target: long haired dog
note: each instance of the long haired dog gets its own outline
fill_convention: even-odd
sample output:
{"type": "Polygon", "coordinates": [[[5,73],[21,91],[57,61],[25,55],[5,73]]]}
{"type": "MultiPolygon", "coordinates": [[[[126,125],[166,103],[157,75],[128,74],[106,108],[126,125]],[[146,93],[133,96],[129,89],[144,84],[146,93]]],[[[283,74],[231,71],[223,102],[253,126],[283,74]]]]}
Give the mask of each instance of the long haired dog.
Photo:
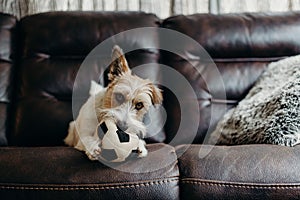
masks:
{"type": "MultiPolygon", "coordinates": [[[[108,75],[109,83],[106,88],[102,88],[94,83],[91,84],[90,96],[86,103],[81,107],[77,120],[70,122],[68,134],[64,141],[68,145],[74,147],[79,150],[84,151],[91,160],[97,160],[101,152],[100,143],[101,145],[101,139],[99,138],[97,128],[98,124],[106,120],[111,120],[121,129],[126,132],[137,135],[142,140],[146,133],[146,128],[143,122],[144,115],[148,112],[150,106],[162,103],[162,95],[161,90],[156,87],[150,80],[144,79],[132,74],[122,50],[119,46],[115,45],[112,51],[112,62],[109,67],[109,71],[108,75]]],[[[144,145],[140,150],[139,157],[145,157],[147,154],[147,150],[144,145]]]]}

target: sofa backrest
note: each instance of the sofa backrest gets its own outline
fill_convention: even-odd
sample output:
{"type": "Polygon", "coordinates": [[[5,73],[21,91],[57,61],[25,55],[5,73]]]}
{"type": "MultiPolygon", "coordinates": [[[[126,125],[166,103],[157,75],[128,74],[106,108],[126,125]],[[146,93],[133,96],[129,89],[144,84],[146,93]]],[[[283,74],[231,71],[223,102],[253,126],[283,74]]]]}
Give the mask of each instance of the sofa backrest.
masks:
{"type": "Polygon", "coordinates": [[[16,37],[17,28],[16,26],[17,22],[16,18],[10,15],[4,14],[0,14],[0,145],[7,145],[6,132],[9,132],[9,123],[8,119],[10,112],[10,108],[11,110],[10,104],[12,99],[13,77],[12,78],[13,72],[13,66],[15,61],[16,53],[16,48],[15,50],[17,35],[16,37]]]}
{"type": "MultiPolygon", "coordinates": [[[[126,38],[118,45],[143,48],[145,42],[154,44],[155,50],[143,49],[131,52],[126,55],[131,67],[147,63],[156,63],[160,62],[173,68],[185,76],[192,86],[195,92],[200,111],[200,120],[196,120],[198,113],[187,107],[192,124],[200,124],[196,137],[190,131],[188,126],[179,133],[178,128],[181,122],[178,101],[171,91],[164,90],[164,103],[167,113],[167,122],[164,131],[152,138],[150,142],[170,142],[178,133],[182,136],[182,143],[193,138],[195,143],[202,143],[210,125],[215,126],[226,110],[234,106],[243,98],[262,72],[268,63],[300,53],[300,12],[264,14],[231,14],[221,15],[199,14],[184,16],[183,15],[171,17],[162,21],[154,15],[137,12],[49,12],[25,17],[18,22],[19,43],[15,44],[16,21],[14,17],[6,15],[0,16],[0,130],[0,144],[6,144],[5,131],[10,145],[29,146],[62,145],[68,129],[68,124],[73,119],[72,108],[72,90],[83,86],[87,88],[92,78],[104,85],[105,80],[100,75],[105,71],[106,65],[110,60],[110,49],[103,53],[98,60],[91,64],[91,68],[85,75],[86,79],[74,83],[79,68],[88,53],[98,44],[111,36],[123,31],[140,27],[161,27],[178,31],[191,37],[205,48],[215,62],[208,64],[197,55],[190,46],[179,46],[183,53],[180,58],[169,52],[159,51],[159,39],[157,35],[152,35],[145,40],[137,39],[135,34],[126,38]],[[15,54],[11,47],[17,47],[21,52],[16,66],[12,77],[12,62],[15,54]],[[215,77],[211,69],[216,65],[221,75],[222,79],[215,77]],[[200,76],[195,76],[195,69],[191,64],[202,67],[200,76]],[[225,87],[226,97],[220,95],[223,82],[225,87]],[[14,93],[10,95],[12,83],[16,83],[14,93]],[[6,120],[8,112],[11,117],[10,123],[6,120]],[[8,109],[10,100],[15,103],[8,109]],[[6,124],[12,124],[11,128],[6,124]]],[[[143,72],[145,77],[161,78],[160,71],[145,68],[143,72]]],[[[88,93],[84,93],[80,96],[82,103],[88,97],[88,93]]],[[[192,97],[186,94],[185,99],[187,106],[192,97]]]]}
{"type": "MultiPolygon", "coordinates": [[[[288,56],[292,56],[300,53],[300,12],[289,12],[287,13],[254,13],[232,14],[215,15],[207,14],[197,14],[186,16],[183,15],[171,17],[163,21],[162,27],[181,32],[189,36],[199,43],[209,54],[216,65],[221,75],[221,79],[213,74],[214,63],[207,64],[205,60],[199,55],[195,51],[192,46],[181,46],[182,56],[179,60],[177,55],[166,53],[162,56],[164,64],[171,66],[185,76],[192,86],[197,96],[200,112],[200,121],[196,121],[194,116],[199,114],[190,109],[190,124],[199,124],[198,132],[193,143],[202,143],[206,136],[209,126],[215,127],[217,123],[227,109],[231,108],[237,104],[247,93],[253,85],[268,63],[281,59],[288,56]],[[195,66],[201,68],[201,73],[196,77],[195,66]],[[223,82],[227,98],[221,95],[223,86],[223,82]],[[214,110],[211,109],[214,104],[214,110]]],[[[166,129],[168,134],[167,142],[172,140],[176,133],[183,136],[182,141],[186,138],[193,137],[188,125],[181,133],[177,133],[179,124],[181,119],[176,115],[168,115],[166,129]]],[[[167,113],[176,113],[180,108],[175,98],[171,95],[166,95],[167,109],[167,113]]],[[[185,101],[188,102],[193,98],[187,94],[185,101]]],[[[189,110],[188,105],[185,109],[189,110]]]]}
{"type": "MultiPolygon", "coordinates": [[[[22,49],[22,55],[17,75],[18,83],[15,104],[15,122],[10,140],[11,145],[32,146],[37,146],[62,145],[64,139],[67,134],[69,122],[73,120],[72,107],[72,96],[73,84],[75,89],[82,87],[86,88],[86,93],[81,94],[82,104],[88,97],[88,91],[91,80],[100,81],[103,85],[104,81],[101,76],[110,60],[112,46],[104,52],[90,64],[88,72],[86,72],[84,80],[78,80],[74,86],[74,82],[81,64],[90,51],[100,43],[111,36],[123,31],[144,26],[155,27],[159,25],[159,20],[155,15],[136,12],[51,12],[28,16],[20,20],[20,46],[22,49]]],[[[131,52],[127,56],[130,67],[143,64],[146,62],[157,62],[159,58],[159,51],[154,51],[142,50],[145,40],[139,40],[133,35],[124,39],[118,46],[135,47],[141,50],[131,52]]],[[[148,37],[146,42],[151,42],[158,47],[158,40],[156,34],[148,37]]],[[[166,136],[156,136],[157,143],[166,136]]],[[[152,74],[158,72],[148,72],[152,74]]]]}

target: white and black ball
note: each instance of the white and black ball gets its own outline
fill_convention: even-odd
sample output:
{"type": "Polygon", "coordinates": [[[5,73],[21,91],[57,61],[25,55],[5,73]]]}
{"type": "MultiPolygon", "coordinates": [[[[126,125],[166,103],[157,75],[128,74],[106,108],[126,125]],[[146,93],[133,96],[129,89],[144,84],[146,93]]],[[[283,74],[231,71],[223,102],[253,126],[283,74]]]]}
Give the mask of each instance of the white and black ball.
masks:
{"type": "Polygon", "coordinates": [[[111,162],[122,162],[126,160],[126,158],[128,158],[131,153],[139,153],[139,147],[141,141],[140,140],[138,136],[133,134],[127,133],[123,131],[117,127],[117,128],[113,130],[109,130],[106,125],[103,121],[98,127],[98,134],[101,140],[101,146],[100,144],[101,150],[100,159],[111,162]]]}

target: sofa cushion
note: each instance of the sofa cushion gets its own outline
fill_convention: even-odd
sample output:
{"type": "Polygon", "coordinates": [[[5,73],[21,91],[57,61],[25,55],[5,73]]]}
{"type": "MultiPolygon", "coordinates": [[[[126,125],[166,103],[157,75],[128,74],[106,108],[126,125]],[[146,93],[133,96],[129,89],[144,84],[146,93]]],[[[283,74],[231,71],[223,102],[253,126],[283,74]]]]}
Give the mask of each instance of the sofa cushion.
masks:
{"type": "Polygon", "coordinates": [[[163,144],[153,144],[147,146],[149,153],[147,157],[122,163],[113,168],[108,167],[97,161],[90,161],[84,153],[68,147],[4,147],[0,148],[0,195],[2,199],[179,199],[179,176],[177,163],[177,159],[174,148],[163,144]]]}
{"type": "Polygon", "coordinates": [[[181,191],[180,195],[181,199],[222,199],[226,200],[253,199],[299,199],[300,193],[300,174],[298,173],[300,169],[300,159],[299,155],[300,151],[300,145],[292,148],[274,145],[255,145],[223,146],[195,145],[189,146],[183,145],[177,148],[177,153],[179,157],[179,167],[181,178],[180,184],[181,191]]]}
{"type": "Polygon", "coordinates": [[[216,130],[212,132],[209,140],[209,144],[216,144],[231,145],[259,143],[285,145],[288,146],[293,146],[300,143],[300,57],[299,55],[276,62],[271,63],[247,95],[237,106],[226,113],[223,118],[218,124],[216,130]]]}
{"type": "Polygon", "coordinates": [[[13,64],[15,63],[16,55],[16,43],[17,39],[16,26],[17,22],[16,18],[10,15],[6,14],[0,13],[0,146],[8,144],[7,143],[6,133],[9,132],[9,124],[8,117],[9,119],[8,113],[12,113],[9,110],[11,109],[10,105],[12,96],[13,80],[12,82],[13,76],[12,72],[13,70],[13,64]]]}
{"type": "MultiPolygon", "coordinates": [[[[104,40],[114,35],[123,31],[141,27],[155,27],[159,25],[159,20],[155,15],[138,12],[48,12],[25,17],[20,22],[20,30],[22,37],[22,59],[18,76],[19,81],[18,92],[16,99],[16,109],[14,130],[10,142],[14,145],[27,146],[62,145],[64,137],[66,136],[69,122],[78,115],[76,109],[72,114],[72,99],[73,85],[75,90],[79,88],[87,88],[84,92],[80,93],[79,104],[82,105],[88,97],[89,84],[92,79],[104,84],[104,77],[101,76],[106,68],[111,59],[111,52],[112,46],[108,48],[90,62],[83,79],[76,78],[79,69],[85,58],[91,50],[104,40]]],[[[129,52],[126,56],[131,67],[147,63],[156,63],[159,58],[159,52],[154,49],[143,49],[144,44],[150,42],[153,46],[158,48],[158,39],[156,34],[148,35],[147,40],[140,39],[135,34],[125,38],[121,41],[116,41],[121,47],[136,48],[139,50],[129,52]]],[[[158,78],[159,71],[153,71],[145,67],[143,75],[145,77],[158,78]]],[[[152,141],[159,142],[163,141],[165,137],[164,132],[160,132],[152,141]]]]}
{"type": "MultiPolygon", "coordinates": [[[[279,60],[284,57],[300,54],[300,42],[297,35],[300,35],[300,12],[289,12],[285,13],[258,13],[224,14],[219,15],[203,14],[185,15],[173,16],[163,21],[162,27],[178,31],[190,37],[200,44],[210,55],[211,59],[205,57],[197,51],[198,46],[186,44],[177,44],[180,48],[180,55],[176,55],[169,52],[162,52],[163,63],[172,67],[184,76],[189,82],[193,88],[197,98],[195,99],[192,94],[186,93],[185,88],[177,87],[186,97],[186,103],[185,110],[193,110],[189,107],[190,101],[195,101],[199,104],[200,113],[190,111],[190,124],[199,124],[198,131],[193,143],[202,143],[206,138],[207,133],[212,132],[218,122],[227,110],[235,106],[239,101],[243,99],[258,78],[266,67],[268,63],[279,60]],[[200,115],[200,120],[196,121],[196,116],[200,115]]],[[[166,129],[168,133],[167,141],[171,141],[177,133],[181,119],[179,114],[182,110],[171,92],[165,94],[166,109],[168,114],[166,129]]],[[[184,136],[183,143],[187,137],[192,137],[196,134],[190,132],[189,126],[185,126],[187,127],[179,134],[184,136]]]]}

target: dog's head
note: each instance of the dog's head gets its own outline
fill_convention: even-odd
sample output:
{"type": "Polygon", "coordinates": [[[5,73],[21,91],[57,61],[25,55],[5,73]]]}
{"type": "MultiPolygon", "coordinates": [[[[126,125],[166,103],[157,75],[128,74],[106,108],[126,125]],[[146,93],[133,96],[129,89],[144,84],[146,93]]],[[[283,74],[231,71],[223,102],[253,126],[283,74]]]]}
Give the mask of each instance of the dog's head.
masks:
{"type": "Polygon", "coordinates": [[[138,135],[144,136],[146,131],[143,123],[143,119],[145,115],[149,110],[150,106],[160,104],[162,103],[162,95],[161,90],[148,79],[143,79],[137,76],[132,74],[122,50],[119,46],[114,46],[112,53],[112,63],[110,64],[108,76],[109,82],[104,98],[102,102],[102,110],[106,113],[102,113],[102,116],[112,118],[114,119],[119,128],[130,133],[134,133],[138,135]]]}

